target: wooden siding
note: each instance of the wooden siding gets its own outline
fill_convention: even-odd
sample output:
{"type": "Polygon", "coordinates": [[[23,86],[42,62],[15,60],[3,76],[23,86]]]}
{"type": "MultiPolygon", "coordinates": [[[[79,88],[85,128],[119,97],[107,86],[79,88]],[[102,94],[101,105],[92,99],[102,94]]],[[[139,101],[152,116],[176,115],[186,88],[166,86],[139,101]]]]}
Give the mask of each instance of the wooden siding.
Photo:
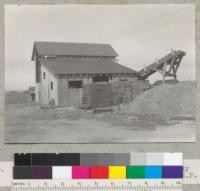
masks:
{"type": "MultiPolygon", "coordinates": [[[[83,87],[84,86],[87,84],[89,84],[93,83],[93,79],[92,76],[88,77],[83,77],[79,76],[69,77],[69,75],[61,76],[59,75],[58,79],[57,79],[58,97],[58,105],[61,106],[74,106],[78,107],[82,106],[83,96],[83,89],[81,88],[69,88],[68,83],[69,81],[76,80],[82,80],[83,87]]],[[[109,82],[114,82],[114,81],[127,79],[128,80],[136,80],[136,78],[134,77],[126,77],[126,75],[117,75],[113,77],[111,77],[109,78],[109,82]]]]}
{"type": "Polygon", "coordinates": [[[61,106],[74,106],[79,107],[81,105],[82,89],[83,88],[69,88],[68,85],[68,79],[62,78],[64,79],[58,79],[58,105],[61,106]]]}
{"type": "MultiPolygon", "coordinates": [[[[80,107],[82,104],[82,94],[83,89],[81,88],[69,88],[68,83],[70,81],[77,80],[81,80],[83,85],[89,83],[93,83],[93,77],[96,75],[59,75],[55,76],[50,72],[47,69],[43,64],[40,64],[39,67],[38,72],[39,76],[39,82],[36,83],[36,102],[37,102],[43,105],[49,105],[49,104],[53,98],[54,102],[54,104],[61,107],[68,106],[73,106],[80,107]],[[51,88],[51,82],[53,82],[53,91],[51,88]],[[44,77],[44,71],[45,73],[45,80],[44,77]]],[[[131,74],[107,74],[109,77],[109,82],[112,82],[120,80],[136,80],[135,76],[131,74]]]]}

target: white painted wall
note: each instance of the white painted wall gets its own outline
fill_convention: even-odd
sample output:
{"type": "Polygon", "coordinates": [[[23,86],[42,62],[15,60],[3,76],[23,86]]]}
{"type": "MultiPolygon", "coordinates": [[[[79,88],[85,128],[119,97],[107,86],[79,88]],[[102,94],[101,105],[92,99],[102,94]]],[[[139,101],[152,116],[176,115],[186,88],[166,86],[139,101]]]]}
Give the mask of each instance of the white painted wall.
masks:
{"type": "Polygon", "coordinates": [[[48,105],[51,99],[54,99],[55,105],[58,105],[58,99],[57,82],[57,78],[52,74],[41,64],[41,80],[39,84],[39,102],[40,103],[44,105],[48,105]],[[51,80],[53,83],[53,90],[51,90],[51,80]],[[45,79],[43,78],[43,74],[45,71],[45,79]]]}

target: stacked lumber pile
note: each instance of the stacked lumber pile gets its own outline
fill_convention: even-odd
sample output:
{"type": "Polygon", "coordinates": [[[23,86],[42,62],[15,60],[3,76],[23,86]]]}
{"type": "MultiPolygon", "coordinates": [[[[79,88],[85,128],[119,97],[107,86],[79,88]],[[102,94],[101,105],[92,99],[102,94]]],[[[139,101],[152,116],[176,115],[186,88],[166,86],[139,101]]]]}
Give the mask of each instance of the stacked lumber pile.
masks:
{"type": "Polygon", "coordinates": [[[92,95],[91,95],[92,97],[91,102],[92,108],[96,108],[111,107],[112,105],[112,85],[107,83],[94,83],[92,86],[92,95]]]}
{"type": "Polygon", "coordinates": [[[102,83],[104,82],[98,83],[94,83],[86,84],[83,86],[82,103],[82,108],[84,109],[99,108],[104,108],[109,107],[123,103],[128,103],[132,101],[136,96],[145,90],[150,88],[149,82],[148,81],[140,80],[137,80],[133,81],[118,81],[111,83],[102,83]]]}
{"type": "Polygon", "coordinates": [[[82,100],[82,107],[80,107],[84,109],[99,108],[108,107],[112,106],[112,85],[107,83],[93,83],[89,84],[85,84],[83,87],[82,100]]]}
{"type": "Polygon", "coordinates": [[[150,88],[149,82],[145,80],[137,80],[135,81],[119,81],[113,82],[112,86],[113,98],[113,104],[116,105],[120,104],[121,103],[127,103],[132,101],[137,95],[150,88]]]}

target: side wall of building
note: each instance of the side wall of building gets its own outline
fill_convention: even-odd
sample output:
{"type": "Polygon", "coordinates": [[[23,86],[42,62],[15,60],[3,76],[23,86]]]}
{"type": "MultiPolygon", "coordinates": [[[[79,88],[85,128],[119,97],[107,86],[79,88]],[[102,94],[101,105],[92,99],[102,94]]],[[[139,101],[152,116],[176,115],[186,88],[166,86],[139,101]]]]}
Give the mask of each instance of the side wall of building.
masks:
{"type": "MultiPolygon", "coordinates": [[[[89,77],[72,77],[74,78],[66,77],[59,78],[57,79],[58,97],[58,105],[62,107],[63,106],[75,106],[79,107],[82,106],[84,98],[82,96],[87,97],[87,95],[85,95],[85,90],[83,96],[83,89],[82,87],[85,87],[85,85],[94,83],[93,82],[93,77],[91,76],[89,77]],[[82,86],[81,88],[74,88],[69,87],[69,83],[72,81],[82,81],[82,86]]],[[[113,83],[119,81],[119,80],[136,81],[136,78],[134,77],[125,77],[118,75],[114,75],[111,77],[109,77],[109,83],[113,83]]]]}
{"type": "Polygon", "coordinates": [[[39,80],[36,84],[36,102],[41,104],[44,105],[50,105],[48,104],[58,105],[58,97],[57,82],[57,78],[52,74],[41,64],[40,67],[39,80]]]}
{"type": "Polygon", "coordinates": [[[59,78],[57,79],[58,85],[57,84],[58,92],[58,105],[61,106],[75,106],[80,107],[82,103],[82,87],[80,88],[72,88],[69,86],[69,82],[74,81],[82,81],[82,85],[86,83],[92,83],[92,78],[83,78],[77,77],[75,78],[59,78]]]}

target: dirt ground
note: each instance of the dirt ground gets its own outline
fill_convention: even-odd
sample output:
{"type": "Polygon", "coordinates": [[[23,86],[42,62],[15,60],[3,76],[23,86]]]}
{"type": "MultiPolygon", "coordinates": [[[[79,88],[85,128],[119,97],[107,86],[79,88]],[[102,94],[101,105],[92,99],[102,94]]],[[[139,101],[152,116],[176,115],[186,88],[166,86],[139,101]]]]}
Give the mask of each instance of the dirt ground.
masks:
{"type": "Polygon", "coordinates": [[[66,108],[42,109],[39,105],[27,103],[14,103],[10,104],[6,104],[5,117],[6,126],[5,129],[5,142],[8,143],[114,143],[118,142],[122,143],[129,142],[191,142],[195,141],[195,121],[194,117],[188,116],[159,116],[159,114],[151,114],[139,115],[127,113],[113,112],[108,112],[93,114],[92,110],[83,110],[72,108],[74,107],[66,108]]]}

